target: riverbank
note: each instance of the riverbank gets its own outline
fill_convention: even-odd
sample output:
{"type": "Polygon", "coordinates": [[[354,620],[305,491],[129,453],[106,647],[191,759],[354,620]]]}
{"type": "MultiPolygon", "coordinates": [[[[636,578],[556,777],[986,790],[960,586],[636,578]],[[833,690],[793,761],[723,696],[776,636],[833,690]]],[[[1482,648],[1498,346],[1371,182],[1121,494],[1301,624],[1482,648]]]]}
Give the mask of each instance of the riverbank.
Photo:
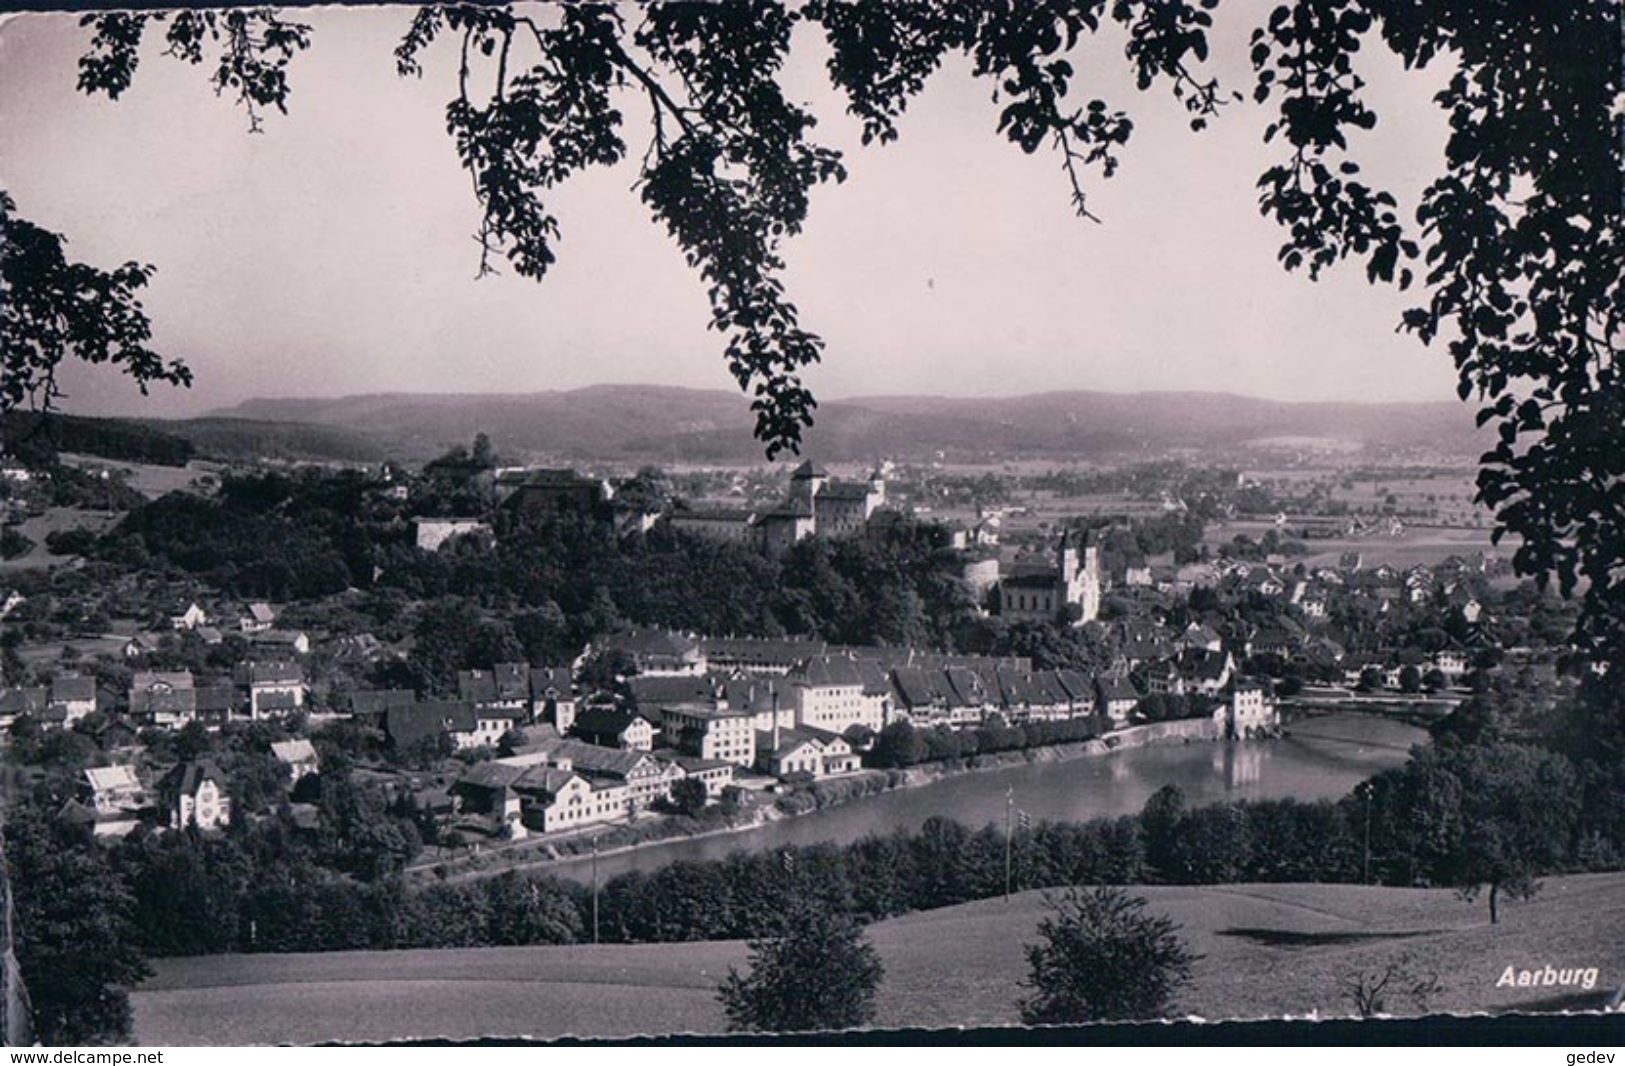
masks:
{"type": "Polygon", "coordinates": [[[781,823],[899,791],[919,789],[963,776],[1070,762],[1158,746],[1209,743],[1224,739],[1221,727],[1211,719],[1203,718],[1132,726],[1098,738],[936,762],[891,770],[867,769],[814,782],[785,793],[761,796],[730,819],[714,806],[702,818],[666,815],[647,816],[643,823],[572,832],[569,837],[555,840],[540,838],[507,847],[485,849],[468,857],[415,867],[408,873],[417,879],[459,882],[494,876],[510,871],[539,871],[590,863],[595,841],[597,864],[613,868],[623,859],[649,849],[742,836],[781,823]]]}

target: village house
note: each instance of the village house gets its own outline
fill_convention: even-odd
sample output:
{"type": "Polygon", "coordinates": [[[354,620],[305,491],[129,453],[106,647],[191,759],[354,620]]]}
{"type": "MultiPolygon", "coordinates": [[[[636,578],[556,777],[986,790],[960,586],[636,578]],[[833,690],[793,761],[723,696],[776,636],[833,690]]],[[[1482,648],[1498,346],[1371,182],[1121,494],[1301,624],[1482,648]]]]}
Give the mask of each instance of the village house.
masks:
{"type": "Polygon", "coordinates": [[[80,791],[81,799],[70,800],[59,814],[63,819],[89,833],[92,838],[123,838],[137,827],[150,804],[147,793],[131,765],[115,765],[84,770],[80,791]]]}
{"type": "Polygon", "coordinates": [[[697,676],[706,672],[708,664],[697,640],[691,636],[662,629],[640,628],[623,633],[607,635],[588,647],[586,655],[598,654],[619,655],[628,661],[636,674],[644,676],[697,676]]]}
{"type": "Polygon", "coordinates": [[[560,734],[567,733],[572,726],[577,712],[577,702],[571,669],[567,667],[543,667],[531,667],[529,675],[531,721],[552,725],[560,734]]]}
{"type": "Polygon", "coordinates": [[[1115,725],[1126,724],[1141,700],[1139,694],[1127,677],[1120,675],[1103,675],[1097,678],[1097,704],[1099,711],[1115,725]]]}
{"type": "Polygon", "coordinates": [[[473,705],[462,701],[425,701],[388,706],[383,713],[383,728],[388,745],[397,753],[417,751],[448,738],[451,746],[459,750],[478,747],[486,743],[495,744],[505,730],[496,730],[489,725],[482,733],[480,718],[473,705]]]}
{"type": "Polygon", "coordinates": [[[383,728],[385,714],[390,707],[408,706],[417,703],[416,693],[408,689],[361,689],[345,693],[334,694],[340,706],[346,709],[352,717],[377,728],[383,728]]]}
{"type": "Polygon", "coordinates": [[[256,721],[275,715],[284,715],[303,708],[308,697],[304,670],[298,664],[282,661],[251,661],[240,665],[238,672],[238,683],[248,690],[249,719],[256,721]]]}
{"type": "Polygon", "coordinates": [[[36,687],[19,687],[0,690],[0,729],[10,730],[19,718],[26,717],[37,719],[42,715],[48,704],[48,690],[42,686],[36,687]]]}
{"type": "Polygon", "coordinates": [[[270,746],[271,753],[278,763],[288,769],[290,777],[290,783],[296,785],[305,777],[319,772],[320,764],[318,755],[311,741],[305,738],[296,738],[288,740],[272,742],[270,746]]]}
{"type": "Polygon", "coordinates": [[[247,634],[259,633],[269,630],[273,627],[276,617],[276,612],[269,604],[262,602],[254,602],[249,605],[246,611],[239,619],[239,628],[242,633],[247,634]]]}
{"type": "Polygon", "coordinates": [[[530,668],[527,663],[497,663],[489,670],[480,669],[459,671],[457,677],[459,698],[482,709],[516,711],[523,717],[530,712],[531,697],[530,668]]]}
{"type": "Polygon", "coordinates": [[[708,798],[719,798],[734,781],[736,767],[734,763],[722,760],[709,760],[673,752],[669,754],[662,752],[660,756],[676,764],[683,772],[686,779],[699,781],[705,786],[708,798]]]}
{"type": "Polygon", "coordinates": [[[89,768],[83,771],[86,797],[97,810],[138,809],[146,803],[146,791],[131,765],[116,764],[110,766],[89,768]]]}
{"type": "Polygon", "coordinates": [[[158,788],[162,818],[169,828],[177,830],[194,827],[204,831],[226,828],[231,822],[231,800],[225,789],[225,777],[211,761],[200,760],[182,762],[169,771],[161,780],[158,788]]]}
{"type": "Polygon", "coordinates": [[[139,722],[147,725],[176,728],[197,718],[197,703],[194,678],[190,671],[155,672],[143,671],[133,674],[129,696],[130,714],[139,722]]]}
{"type": "Polygon", "coordinates": [[[213,727],[218,727],[231,719],[239,708],[238,689],[231,683],[215,682],[195,687],[193,700],[196,719],[213,727]]]}
{"type": "Polygon", "coordinates": [[[1238,681],[1231,686],[1229,710],[1229,734],[1237,738],[1246,738],[1265,734],[1273,730],[1279,723],[1278,713],[1265,685],[1255,681],[1238,681]]]}
{"type": "Polygon", "coordinates": [[[194,601],[185,604],[170,616],[171,627],[176,630],[194,630],[208,621],[207,611],[194,601]]]}
{"type": "Polygon", "coordinates": [[[1186,690],[1210,696],[1216,696],[1229,684],[1235,669],[1234,658],[1227,652],[1207,652],[1187,651],[1179,657],[1179,672],[1185,683],[1186,690]]]}
{"type": "Polygon", "coordinates": [[[652,751],[655,729],[650,719],[639,713],[608,707],[587,709],[576,717],[571,734],[584,742],[604,747],[640,751],[652,751]]]}
{"type": "Polygon", "coordinates": [[[1458,648],[1447,648],[1436,653],[1433,658],[1433,665],[1452,682],[1458,680],[1468,671],[1469,661],[1466,651],[1458,648]]]}
{"type": "Polygon", "coordinates": [[[127,640],[122,649],[124,654],[128,658],[137,658],[157,652],[161,646],[161,639],[158,634],[146,631],[142,631],[133,635],[127,640]]]}
{"type": "Polygon", "coordinates": [[[308,634],[301,630],[268,629],[251,634],[249,639],[256,652],[283,656],[308,655],[311,649],[311,642],[308,634]]]}

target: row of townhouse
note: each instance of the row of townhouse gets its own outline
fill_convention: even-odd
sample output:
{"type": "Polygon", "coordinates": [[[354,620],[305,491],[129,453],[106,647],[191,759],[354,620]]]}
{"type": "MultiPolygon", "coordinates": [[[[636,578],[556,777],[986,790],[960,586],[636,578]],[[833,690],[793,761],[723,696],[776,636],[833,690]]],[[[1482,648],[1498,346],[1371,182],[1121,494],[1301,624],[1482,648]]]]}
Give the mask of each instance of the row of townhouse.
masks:
{"type": "Polygon", "coordinates": [[[178,728],[196,720],[214,726],[233,719],[259,720],[282,716],[302,709],[307,705],[308,689],[303,668],[296,663],[281,661],[240,663],[230,680],[215,680],[201,685],[190,671],[139,671],[133,676],[128,697],[129,714],[137,724],[165,728],[178,728]]]}

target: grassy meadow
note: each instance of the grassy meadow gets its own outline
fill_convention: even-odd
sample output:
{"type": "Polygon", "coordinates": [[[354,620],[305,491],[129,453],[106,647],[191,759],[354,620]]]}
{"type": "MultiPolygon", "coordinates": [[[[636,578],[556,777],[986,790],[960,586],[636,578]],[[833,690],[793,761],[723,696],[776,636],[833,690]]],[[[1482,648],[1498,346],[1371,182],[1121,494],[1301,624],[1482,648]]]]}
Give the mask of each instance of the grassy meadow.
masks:
{"type": "MultiPolygon", "coordinates": [[[[743,964],[747,948],[740,942],[210,957],[155,961],[155,975],[133,993],[136,1041],[149,1044],[302,1043],[493,1035],[547,1037],[719,1032],[724,1022],[713,989],[730,965],[743,964]]],[[[1551,878],[1533,901],[1505,903],[1500,924],[1491,928],[1483,901],[1469,905],[1451,891],[1334,885],[1253,885],[1141,888],[1152,908],[1178,921],[1190,946],[1203,956],[1176,1012],[1210,1020],[1291,1015],[1345,1016],[1353,1012],[1336,987],[1340,975],[1410,954],[1416,968],[1437,973],[1441,987],[1429,1009],[1456,1013],[1596,1006],[1625,983],[1625,873],[1551,878]],[[1546,966],[1599,968],[1601,980],[1589,995],[1576,990],[1496,988],[1504,968],[1535,969],[1546,966]]],[[[989,900],[878,922],[869,933],[886,966],[876,1023],[888,1027],[1016,1024],[1024,950],[1044,912],[1043,892],[1028,892],[1009,900],[989,900]]],[[[1407,1002],[1392,1002],[1393,1013],[1417,1013],[1407,1002]]]]}

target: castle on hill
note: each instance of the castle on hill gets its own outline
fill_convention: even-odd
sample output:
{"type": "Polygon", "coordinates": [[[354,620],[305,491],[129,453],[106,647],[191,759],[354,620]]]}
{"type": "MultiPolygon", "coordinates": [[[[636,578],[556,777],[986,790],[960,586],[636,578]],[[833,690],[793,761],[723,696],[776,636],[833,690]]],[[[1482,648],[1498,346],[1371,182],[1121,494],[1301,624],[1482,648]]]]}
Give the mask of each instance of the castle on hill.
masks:
{"type": "Polygon", "coordinates": [[[811,536],[842,537],[863,534],[875,512],[885,504],[886,496],[885,478],[878,467],[864,480],[837,480],[827,470],[807,460],[792,470],[787,498],[769,510],[759,512],[739,509],[690,509],[673,511],[668,520],[673,529],[717,540],[756,546],[770,557],[780,557],[799,541],[811,536]]]}

